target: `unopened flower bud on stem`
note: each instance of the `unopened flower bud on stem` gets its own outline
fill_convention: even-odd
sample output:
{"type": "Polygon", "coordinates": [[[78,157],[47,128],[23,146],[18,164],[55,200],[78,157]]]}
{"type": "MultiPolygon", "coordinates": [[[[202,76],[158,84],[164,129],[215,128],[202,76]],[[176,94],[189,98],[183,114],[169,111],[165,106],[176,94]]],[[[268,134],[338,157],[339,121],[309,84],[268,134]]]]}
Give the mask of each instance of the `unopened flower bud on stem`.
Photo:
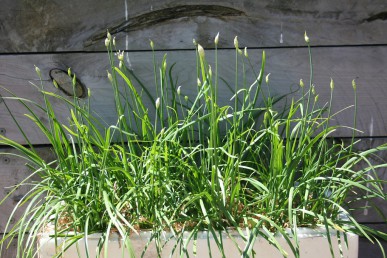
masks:
{"type": "Polygon", "coordinates": [[[157,98],[155,102],[155,106],[157,110],[160,106],[160,98],[157,98]]]}
{"type": "Polygon", "coordinates": [[[304,36],[305,42],[308,43],[310,42],[309,37],[308,38],[307,34],[305,30],[304,36]]]}
{"type": "Polygon", "coordinates": [[[218,45],[219,39],[219,31],[215,37],[214,41],[215,45],[218,45]]]}

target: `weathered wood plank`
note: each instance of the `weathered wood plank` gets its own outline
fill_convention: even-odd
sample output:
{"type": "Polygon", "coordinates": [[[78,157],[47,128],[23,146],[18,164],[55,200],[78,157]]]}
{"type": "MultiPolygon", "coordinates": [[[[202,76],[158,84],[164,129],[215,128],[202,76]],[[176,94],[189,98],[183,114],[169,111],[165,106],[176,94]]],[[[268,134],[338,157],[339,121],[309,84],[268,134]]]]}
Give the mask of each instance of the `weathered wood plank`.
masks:
{"type": "Polygon", "coordinates": [[[206,47],[212,47],[215,34],[219,31],[221,35],[219,47],[233,47],[232,39],[237,35],[243,38],[242,44],[249,47],[266,46],[287,46],[304,45],[303,38],[304,29],[310,33],[314,45],[386,44],[385,32],[387,4],[384,0],[370,1],[326,1],[322,0],[310,1],[256,1],[252,0],[238,1],[212,1],[198,0],[194,1],[172,0],[156,1],[152,0],[140,1],[126,0],[104,1],[100,0],[74,1],[19,1],[5,0],[0,11],[0,38],[1,52],[33,52],[91,50],[104,50],[104,39],[107,28],[117,37],[118,49],[142,50],[149,49],[149,38],[154,39],[159,49],[179,49],[192,48],[192,39],[194,38],[206,47]]]}
{"type": "MultiPolygon", "coordinates": [[[[387,223],[387,205],[386,201],[379,198],[374,198],[368,201],[360,200],[366,193],[362,191],[358,190],[352,194],[348,201],[348,207],[345,208],[350,208],[351,213],[358,222],[365,223],[374,223],[372,222],[387,223]]],[[[356,150],[362,151],[379,146],[387,142],[387,138],[381,139],[374,139],[359,139],[359,142],[355,146],[356,150]]],[[[368,175],[376,179],[384,180],[384,182],[381,186],[383,187],[385,193],[387,193],[387,168],[380,168],[375,171],[369,171],[368,175]]],[[[380,164],[387,161],[387,152],[379,152],[378,154],[372,157],[368,160],[371,164],[376,165],[380,164]]],[[[364,162],[356,166],[357,170],[369,166],[364,162]]]]}
{"type": "MultiPolygon", "coordinates": [[[[354,104],[354,94],[351,84],[352,78],[357,80],[358,109],[357,128],[365,133],[358,133],[358,136],[387,136],[387,104],[385,100],[387,96],[385,85],[387,81],[387,73],[383,70],[387,65],[387,47],[340,47],[336,48],[312,48],[315,75],[314,82],[320,105],[328,102],[330,94],[329,83],[331,76],[335,82],[333,111],[337,111],[354,104]]],[[[30,81],[40,86],[35,72],[34,65],[40,67],[43,79],[43,84],[45,89],[59,93],[61,92],[52,86],[49,75],[49,71],[54,68],[66,69],[70,66],[83,84],[91,90],[92,111],[99,115],[109,124],[115,124],[113,96],[106,74],[108,67],[107,55],[103,53],[73,53],[71,54],[22,55],[10,55],[0,56],[0,85],[11,90],[18,96],[34,100],[41,104],[43,103],[36,87],[31,86],[30,81]]],[[[269,87],[272,95],[281,95],[296,89],[300,78],[304,79],[305,84],[308,84],[309,74],[308,54],[306,48],[294,48],[290,49],[270,49],[266,51],[266,74],[271,73],[269,87]]],[[[178,85],[182,85],[182,94],[192,97],[196,91],[195,55],[194,51],[168,51],[168,64],[177,63],[174,69],[175,74],[178,78],[178,85]]],[[[152,62],[152,54],[148,52],[129,52],[128,56],[132,69],[144,82],[151,93],[155,91],[152,62]]],[[[15,116],[27,131],[33,144],[47,144],[47,140],[40,134],[38,128],[23,115],[28,112],[14,101],[5,100],[15,116]]],[[[232,84],[235,80],[234,50],[221,50],[219,54],[219,75],[232,84]]],[[[22,143],[26,143],[19,133],[8,112],[4,103],[0,103],[0,127],[5,135],[22,143]]],[[[353,126],[353,107],[338,114],[332,123],[353,126]]],[[[57,109],[59,118],[65,122],[68,115],[67,108],[54,99],[53,104],[57,109]]],[[[221,104],[228,104],[232,94],[224,84],[221,89],[220,100],[221,104]]],[[[260,67],[261,50],[250,50],[249,54],[256,68],[260,67]]],[[[351,136],[352,132],[348,129],[335,132],[335,136],[351,136]]],[[[249,69],[247,79],[247,88],[253,80],[253,73],[249,69]]],[[[209,63],[213,63],[213,51],[206,51],[209,63]]],[[[164,52],[156,52],[156,62],[161,62],[164,52]]],[[[41,111],[38,115],[44,122],[44,115],[41,111]]],[[[6,97],[7,93],[1,89],[0,94],[6,97]]],[[[144,100],[150,106],[150,101],[144,100]]]]}
{"type": "MultiPolygon", "coordinates": [[[[359,254],[358,258],[371,258],[369,257],[376,258],[383,257],[383,255],[379,245],[375,242],[376,243],[372,243],[367,239],[363,237],[359,238],[359,254]]],[[[387,224],[385,223],[382,223],[378,224],[365,224],[365,225],[378,230],[385,232],[387,232],[387,224]]],[[[381,244],[384,251],[385,253],[387,250],[387,241],[385,241],[381,239],[379,239],[381,244]]]]}
{"type": "MultiPolygon", "coordinates": [[[[30,186],[21,186],[12,192],[13,188],[20,183],[26,178],[31,175],[32,171],[26,166],[26,160],[16,156],[12,155],[17,153],[16,151],[9,148],[0,148],[0,179],[1,177],[0,186],[0,200],[2,200],[9,194],[11,195],[0,205],[0,233],[8,232],[9,229],[14,225],[15,219],[18,219],[23,212],[23,208],[16,211],[15,216],[10,222],[7,229],[7,224],[15,206],[21,199],[31,188],[30,186]],[[3,153],[11,153],[7,155],[3,153]]],[[[36,149],[40,155],[48,160],[52,160],[53,156],[50,147],[41,147],[36,149]]],[[[39,177],[34,175],[30,180],[39,180],[39,177]]]]}
{"type": "MultiPolygon", "coordinates": [[[[17,239],[14,239],[10,244],[9,246],[4,245],[4,246],[0,253],[0,257],[5,258],[13,258],[17,257],[17,239]]],[[[0,234],[0,241],[3,237],[3,234],[0,234]]],[[[8,241],[7,244],[9,243],[8,241]]]]}

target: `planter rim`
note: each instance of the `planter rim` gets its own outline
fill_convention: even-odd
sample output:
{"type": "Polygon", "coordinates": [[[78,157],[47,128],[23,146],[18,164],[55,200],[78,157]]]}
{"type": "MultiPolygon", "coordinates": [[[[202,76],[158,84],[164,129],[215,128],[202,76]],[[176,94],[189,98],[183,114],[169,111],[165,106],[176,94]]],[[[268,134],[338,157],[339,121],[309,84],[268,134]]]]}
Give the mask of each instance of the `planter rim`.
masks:
{"type": "MultiPolygon", "coordinates": [[[[307,227],[296,227],[297,238],[325,237],[327,236],[327,232],[325,227],[317,227],[313,228],[307,227]]],[[[129,238],[134,240],[137,239],[145,239],[150,240],[154,232],[150,230],[140,230],[136,233],[131,233],[129,238]]],[[[232,238],[241,236],[239,232],[233,228],[226,231],[215,231],[217,235],[222,234],[222,238],[232,238]]],[[[196,232],[196,239],[207,239],[208,237],[212,238],[212,233],[206,230],[196,232]]],[[[55,234],[53,229],[45,232],[40,233],[39,236],[44,238],[49,237],[54,238],[55,234]]],[[[174,237],[173,233],[169,231],[162,231],[161,233],[162,239],[169,239],[174,237]]],[[[99,239],[103,233],[93,233],[83,237],[90,239],[99,239]]],[[[57,237],[60,238],[72,237],[78,235],[82,233],[74,234],[74,232],[69,232],[61,235],[57,237]]],[[[110,239],[121,239],[120,235],[116,232],[111,232],[109,236],[110,239]]],[[[247,230],[244,228],[240,230],[247,237],[251,233],[252,229],[247,230]]],[[[285,231],[289,237],[293,236],[292,229],[286,227],[285,231]]],[[[338,231],[330,228],[328,233],[331,235],[337,235],[338,231]]],[[[184,231],[183,234],[183,238],[188,238],[192,231],[184,231]]],[[[284,237],[281,233],[277,233],[273,236],[282,238],[284,237]]],[[[345,232],[345,234],[352,235],[357,235],[350,232],[345,232]]],[[[259,238],[263,236],[258,235],[259,238]]]]}
{"type": "MultiPolygon", "coordinates": [[[[194,254],[198,257],[209,257],[209,252],[213,258],[222,257],[222,252],[216,248],[210,252],[208,242],[212,246],[216,246],[216,240],[210,232],[206,231],[198,231],[195,237],[189,235],[193,232],[184,232],[177,238],[170,232],[161,232],[160,237],[163,246],[160,254],[151,235],[155,232],[149,231],[139,231],[139,234],[132,233],[128,238],[130,247],[126,249],[125,240],[119,236],[117,232],[110,233],[106,247],[104,245],[104,250],[100,250],[101,253],[108,252],[110,257],[122,257],[128,258],[133,256],[139,257],[145,253],[144,257],[151,258],[156,257],[158,253],[163,257],[180,257],[181,249],[175,249],[184,247],[187,253],[194,254]],[[123,257],[124,249],[128,251],[123,257]]],[[[358,258],[358,235],[347,232],[348,247],[341,247],[338,239],[345,241],[342,233],[335,230],[329,230],[330,236],[335,239],[331,248],[328,244],[326,228],[320,227],[318,228],[297,228],[297,236],[299,241],[300,253],[301,257],[307,257],[311,254],[315,257],[318,253],[320,258],[330,257],[332,250],[337,258],[342,254],[348,258],[358,258]]],[[[222,250],[230,257],[240,257],[241,251],[248,247],[245,242],[249,237],[251,230],[242,229],[241,233],[245,236],[240,236],[239,232],[234,229],[227,229],[227,231],[217,231],[216,236],[221,238],[223,243],[222,250]]],[[[275,234],[276,242],[283,247],[283,251],[278,250],[262,236],[258,235],[251,250],[259,254],[264,254],[264,257],[276,258],[283,257],[284,253],[294,258],[294,256],[287,242],[281,234],[275,234]]],[[[88,243],[89,251],[96,252],[102,233],[94,233],[87,236],[78,233],[79,238],[76,245],[71,245],[69,249],[65,250],[64,257],[79,257],[79,252],[83,255],[82,258],[89,257],[85,248],[86,243],[88,243]]],[[[45,258],[53,257],[67,240],[65,235],[60,236],[56,239],[48,230],[47,232],[42,233],[38,241],[40,257],[45,258]]],[[[291,233],[291,229],[285,230],[287,234],[291,233]]],[[[76,235],[68,235],[69,238],[76,235]]]]}

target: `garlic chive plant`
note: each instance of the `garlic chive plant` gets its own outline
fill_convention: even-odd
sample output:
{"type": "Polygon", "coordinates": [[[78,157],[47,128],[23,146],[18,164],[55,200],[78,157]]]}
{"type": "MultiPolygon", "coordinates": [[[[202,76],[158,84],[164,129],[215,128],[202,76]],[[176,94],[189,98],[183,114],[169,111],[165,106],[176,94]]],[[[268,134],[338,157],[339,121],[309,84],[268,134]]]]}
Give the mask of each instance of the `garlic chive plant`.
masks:
{"type": "MultiPolygon", "coordinates": [[[[52,238],[66,237],[67,241],[58,250],[57,258],[70,246],[83,237],[96,232],[102,233],[98,246],[101,251],[112,234],[119,234],[126,249],[131,250],[131,235],[147,230],[152,233],[149,242],[155,242],[159,255],[163,249],[162,236],[168,230],[176,241],[174,251],[184,256],[193,255],[186,250],[186,241],[196,239],[199,231],[206,231],[215,238],[216,247],[225,258],[220,232],[238,232],[245,243],[239,250],[243,257],[255,256],[250,248],[259,235],[286,255],[283,247],[275,240],[274,235],[282,235],[294,256],[298,258],[300,252],[296,232],[301,227],[320,228],[337,231],[343,234],[353,232],[376,242],[381,238],[387,239],[386,233],[377,231],[356,222],[346,204],[349,194],[359,192],[366,193],[359,198],[386,198],[376,172],[387,164],[372,165],[368,158],[387,148],[386,145],[360,152],[354,150],[355,138],[347,145],[329,138],[338,127],[330,124],[332,118],[331,103],[319,109],[313,83],[313,68],[311,62],[311,76],[308,85],[300,80],[300,99],[292,99],[285,109],[276,107],[277,99],[262,91],[262,87],[270,83],[269,74],[265,75],[265,52],[262,53],[262,63],[254,81],[247,83],[245,66],[251,65],[246,48],[240,51],[237,36],[234,41],[235,49],[235,81],[219,81],[218,52],[219,33],[215,38],[215,52],[214,69],[208,64],[204,48],[195,41],[197,60],[196,81],[191,83],[198,89],[195,97],[183,96],[184,87],[179,86],[173,75],[173,65],[169,65],[165,55],[158,68],[154,57],[154,80],[157,94],[153,96],[148,89],[154,85],[144,85],[132,70],[127,69],[122,59],[122,51],[116,56],[115,41],[109,33],[105,41],[111,68],[107,75],[113,89],[117,124],[105,125],[90,113],[90,103],[57,95],[38,86],[44,100],[43,105],[12,96],[8,101],[19,101],[29,113],[28,117],[35,122],[50,143],[56,159],[49,163],[39,156],[32,145],[25,147],[1,135],[0,144],[15,148],[33,170],[30,176],[16,187],[26,184],[33,187],[17,204],[6,228],[7,233],[1,241],[3,249],[6,240],[18,241],[18,257],[37,257],[38,249],[35,244],[40,234],[49,228],[52,238]],[[65,125],[58,121],[50,98],[66,102],[70,111],[69,124],[65,125]],[[229,105],[220,105],[219,100],[219,87],[230,88],[234,95],[229,105]],[[48,124],[43,124],[31,106],[36,106],[45,111],[48,124]],[[12,219],[17,210],[23,210],[23,215],[12,224],[12,219]],[[32,182],[29,180],[36,175],[42,180],[32,182]],[[149,98],[151,105],[145,106],[144,98],[149,98]],[[183,237],[188,234],[188,240],[183,237]]],[[[308,35],[305,39],[311,56],[308,35]]],[[[330,88],[333,95],[334,84],[332,79],[330,88]]],[[[327,233],[329,244],[335,245],[327,233]]],[[[74,82],[76,76],[69,72],[74,82]]],[[[154,43],[150,41],[151,47],[154,52],[154,43]]],[[[20,127],[28,143],[28,138],[20,127]]]]}

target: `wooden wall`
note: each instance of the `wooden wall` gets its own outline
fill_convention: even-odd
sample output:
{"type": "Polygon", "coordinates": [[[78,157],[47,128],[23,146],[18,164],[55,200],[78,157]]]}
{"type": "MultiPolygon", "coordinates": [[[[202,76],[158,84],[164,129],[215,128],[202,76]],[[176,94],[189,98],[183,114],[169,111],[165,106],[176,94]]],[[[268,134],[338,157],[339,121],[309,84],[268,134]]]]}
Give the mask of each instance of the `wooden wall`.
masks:
{"type": "MultiPolygon", "coordinates": [[[[353,104],[353,91],[351,81],[356,78],[358,88],[358,127],[363,133],[357,134],[362,141],[358,148],[367,148],[387,142],[387,2],[383,0],[350,1],[300,0],[255,0],[214,1],[150,0],[139,1],[129,0],[86,0],[82,1],[34,0],[19,1],[2,0],[0,11],[0,86],[5,87],[21,97],[27,97],[41,103],[41,98],[33,84],[40,85],[34,69],[34,64],[41,69],[45,89],[61,93],[51,85],[49,70],[56,68],[65,69],[71,67],[83,84],[91,90],[92,109],[108,122],[114,122],[112,93],[106,76],[108,66],[104,43],[107,28],[116,39],[118,49],[127,50],[125,58],[127,63],[147,84],[152,92],[153,82],[149,38],[155,42],[157,60],[161,60],[163,54],[168,53],[168,63],[178,62],[174,73],[178,75],[183,94],[189,95],[194,92],[196,80],[192,72],[195,56],[193,38],[205,48],[208,58],[212,61],[214,36],[220,32],[220,75],[227,79],[234,69],[233,38],[238,35],[240,47],[248,47],[250,57],[255,64],[260,64],[262,49],[266,51],[267,64],[266,72],[271,74],[271,93],[280,94],[292,91],[302,77],[306,82],[309,77],[308,55],[303,36],[305,29],[311,40],[315,73],[316,90],[320,95],[320,103],[324,104],[329,98],[329,82],[332,77],[335,82],[334,109],[339,110],[353,104]]],[[[47,141],[24,115],[27,111],[15,102],[0,99],[0,133],[25,144],[25,141],[12,120],[3,101],[7,102],[15,116],[28,130],[28,134],[34,144],[38,145],[43,155],[49,155],[50,151],[47,141]]],[[[8,192],[7,187],[14,185],[29,173],[22,160],[9,156],[0,156],[0,199],[8,192]]],[[[4,231],[6,220],[15,202],[28,189],[20,189],[0,209],[0,233],[4,231]]],[[[371,211],[355,214],[360,222],[372,224],[387,231],[386,221],[371,211]]],[[[339,114],[336,119],[337,124],[352,125],[352,108],[339,114]]],[[[59,103],[55,103],[57,110],[65,122],[67,115],[67,109],[59,103]]],[[[341,130],[336,133],[337,138],[351,136],[351,131],[341,130]]],[[[386,204],[376,200],[376,204],[382,211],[387,212],[386,204]]],[[[228,102],[229,94],[225,91],[221,101],[228,102]]],[[[387,179],[387,171],[381,170],[380,177],[387,179]]],[[[1,89],[0,96],[9,96],[7,92],[1,89]]],[[[9,151],[0,145],[0,152],[9,151]]],[[[5,257],[12,257],[12,249],[5,257]]],[[[382,155],[387,161],[387,154],[382,155]]]]}

